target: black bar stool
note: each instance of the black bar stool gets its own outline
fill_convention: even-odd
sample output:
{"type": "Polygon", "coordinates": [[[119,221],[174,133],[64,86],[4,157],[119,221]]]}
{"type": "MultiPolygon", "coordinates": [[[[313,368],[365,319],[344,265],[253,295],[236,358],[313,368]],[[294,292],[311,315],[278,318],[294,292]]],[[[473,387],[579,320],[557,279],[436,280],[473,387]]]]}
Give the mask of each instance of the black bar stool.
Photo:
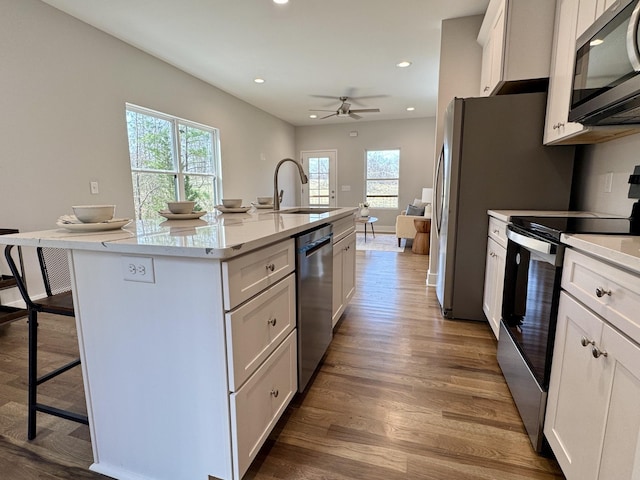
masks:
{"type": "Polygon", "coordinates": [[[39,262],[47,296],[36,300],[30,298],[26,286],[14,261],[11,252],[13,245],[5,247],[5,257],[12,273],[16,280],[18,288],[27,307],[28,315],[28,409],[28,439],[32,440],[36,435],[36,413],[41,412],[88,425],[88,417],[84,415],[37,402],[37,387],[43,383],[52,379],[74,367],[80,365],[80,358],[76,359],[38,378],[37,351],[38,321],[37,316],[39,312],[74,317],[74,310],[67,256],[66,251],[61,249],[38,247],[37,252],[39,262]]]}

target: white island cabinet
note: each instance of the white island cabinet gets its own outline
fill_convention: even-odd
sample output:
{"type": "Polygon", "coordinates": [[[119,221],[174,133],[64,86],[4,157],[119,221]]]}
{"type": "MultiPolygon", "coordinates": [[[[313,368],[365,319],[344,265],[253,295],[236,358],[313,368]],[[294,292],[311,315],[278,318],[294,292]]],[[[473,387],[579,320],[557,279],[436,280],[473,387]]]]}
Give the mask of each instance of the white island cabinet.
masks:
{"type": "Polygon", "coordinates": [[[544,432],[567,480],[612,479],[620,480],[640,478],[640,470],[640,344],[640,239],[631,237],[574,235],[563,239],[575,248],[566,251],[563,269],[562,286],[544,432]]]}
{"type": "Polygon", "coordinates": [[[3,236],[3,244],[65,248],[69,251],[78,335],[94,460],[91,469],[119,480],[240,480],[297,390],[297,359],[294,237],[303,232],[353,215],[354,209],[345,208],[322,214],[266,213],[210,216],[204,221],[139,222],[119,230],[88,234],[55,230],[3,236]],[[130,273],[138,264],[145,267],[142,277],[130,273]]]}

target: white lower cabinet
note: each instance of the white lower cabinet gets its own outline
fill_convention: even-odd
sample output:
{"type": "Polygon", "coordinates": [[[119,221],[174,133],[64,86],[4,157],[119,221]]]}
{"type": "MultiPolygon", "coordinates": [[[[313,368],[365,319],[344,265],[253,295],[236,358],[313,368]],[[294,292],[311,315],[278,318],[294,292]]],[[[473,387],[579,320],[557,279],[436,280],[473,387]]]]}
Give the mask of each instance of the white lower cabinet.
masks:
{"type": "Polygon", "coordinates": [[[295,329],[238,391],[231,394],[231,408],[232,436],[237,440],[233,453],[234,478],[238,479],[242,477],[297,390],[297,343],[295,329]]]}
{"type": "Polygon", "coordinates": [[[503,291],[506,261],[506,247],[507,243],[506,230],[507,223],[493,217],[489,217],[489,225],[486,262],[483,301],[483,310],[493,332],[497,340],[499,335],[503,295],[503,291]]]}
{"type": "Polygon", "coordinates": [[[333,245],[333,287],[332,326],[335,326],[355,292],[355,265],[356,243],[356,235],[354,231],[340,240],[333,245]]]}
{"type": "MultiPolygon", "coordinates": [[[[565,475],[568,480],[620,480],[640,478],[640,345],[611,325],[606,317],[600,316],[563,290],[560,300],[544,433],[565,475]]],[[[591,276],[582,275],[586,268],[571,268],[580,265],[581,256],[570,256],[568,266],[566,257],[562,285],[573,285],[573,289],[590,290],[595,301],[590,303],[615,301],[617,296],[629,298],[622,289],[612,287],[609,294],[589,287],[591,276]]],[[[602,267],[599,271],[608,272],[612,267],[589,257],[584,257],[592,268],[594,261],[602,267]]],[[[640,279],[636,278],[635,288],[640,291],[640,279]]],[[[623,277],[628,276],[628,272],[620,272],[623,277]]],[[[611,278],[614,286],[617,279],[611,278]]]]}

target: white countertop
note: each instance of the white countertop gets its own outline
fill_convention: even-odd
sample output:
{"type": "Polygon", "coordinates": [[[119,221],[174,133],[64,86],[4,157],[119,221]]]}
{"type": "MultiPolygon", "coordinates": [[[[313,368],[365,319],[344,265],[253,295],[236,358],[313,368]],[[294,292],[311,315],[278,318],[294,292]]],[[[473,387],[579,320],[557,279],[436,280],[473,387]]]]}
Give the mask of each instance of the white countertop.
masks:
{"type": "Polygon", "coordinates": [[[597,217],[610,218],[612,217],[621,218],[620,216],[595,212],[583,211],[562,211],[540,210],[488,210],[488,215],[505,222],[510,222],[512,216],[535,216],[558,217],[597,217]]]}
{"type": "Polygon", "coordinates": [[[50,230],[22,233],[2,236],[0,243],[6,245],[39,246],[72,249],[108,251],[128,254],[169,255],[203,258],[229,258],[292,236],[320,225],[333,222],[340,218],[355,214],[357,207],[342,208],[326,213],[303,214],[287,213],[297,207],[289,207],[278,212],[253,210],[246,213],[220,214],[210,213],[197,220],[166,220],[162,219],[133,222],[121,229],[109,231],[85,233],[68,231],[61,228],[50,230]]]}
{"type": "Polygon", "coordinates": [[[614,264],[620,267],[631,271],[640,274],[640,236],[618,235],[571,234],[562,234],[561,241],[570,246],[614,264]]]}

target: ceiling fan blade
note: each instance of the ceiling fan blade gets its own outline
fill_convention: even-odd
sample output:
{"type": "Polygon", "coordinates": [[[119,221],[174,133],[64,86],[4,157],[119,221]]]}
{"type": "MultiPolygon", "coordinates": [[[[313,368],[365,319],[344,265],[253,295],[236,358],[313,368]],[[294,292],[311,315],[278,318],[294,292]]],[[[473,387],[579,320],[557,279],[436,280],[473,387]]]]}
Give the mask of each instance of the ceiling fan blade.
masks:
{"type": "Polygon", "coordinates": [[[350,110],[350,113],[375,113],[380,112],[380,109],[376,108],[371,108],[373,109],[360,109],[350,110]]]}
{"type": "Polygon", "coordinates": [[[335,110],[318,109],[311,109],[308,111],[315,112],[335,112],[335,110]]]}
{"type": "Polygon", "coordinates": [[[367,96],[351,97],[349,98],[354,104],[359,105],[364,105],[359,101],[362,100],[372,99],[379,98],[386,98],[390,95],[371,95],[367,96]]]}
{"type": "Polygon", "coordinates": [[[325,116],[326,117],[322,117],[319,119],[324,119],[334,116],[338,115],[337,113],[333,113],[333,114],[325,116]]]}
{"type": "Polygon", "coordinates": [[[349,116],[352,118],[357,120],[362,118],[362,117],[356,114],[351,111],[350,113],[349,111],[349,116]]]}

